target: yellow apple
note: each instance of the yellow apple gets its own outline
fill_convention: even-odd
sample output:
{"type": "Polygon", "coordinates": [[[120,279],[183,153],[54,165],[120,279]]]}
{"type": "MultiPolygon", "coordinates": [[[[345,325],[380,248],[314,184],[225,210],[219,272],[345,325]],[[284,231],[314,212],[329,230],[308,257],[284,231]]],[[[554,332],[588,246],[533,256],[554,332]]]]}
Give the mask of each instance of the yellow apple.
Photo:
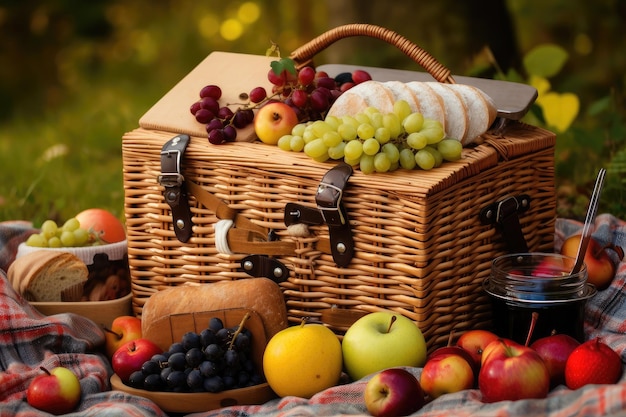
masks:
{"type": "Polygon", "coordinates": [[[321,324],[307,324],[303,321],[300,325],[289,327],[278,332],[268,341],[263,358],[263,369],[267,382],[274,392],[281,397],[288,396],[295,396],[308,398],[317,393],[338,383],[342,372],[342,358],[341,345],[337,336],[328,328],[321,324]]]}
{"type": "Polygon", "coordinates": [[[261,141],[267,144],[276,145],[279,139],[283,136],[291,133],[293,127],[297,125],[299,121],[296,112],[288,105],[282,102],[270,102],[259,109],[254,119],[254,127],[256,135],[261,141]]]}

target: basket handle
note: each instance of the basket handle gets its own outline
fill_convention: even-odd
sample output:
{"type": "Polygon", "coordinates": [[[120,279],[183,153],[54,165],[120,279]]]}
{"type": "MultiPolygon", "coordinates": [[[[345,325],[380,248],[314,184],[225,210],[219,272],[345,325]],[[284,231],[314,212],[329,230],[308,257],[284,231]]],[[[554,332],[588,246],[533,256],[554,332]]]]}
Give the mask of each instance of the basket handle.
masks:
{"type": "Polygon", "coordinates": [[[368,36],[382,40],[396,47],[408,56],[427,71],[435,80],[445,83],[455,83],[450,71],[425,50],[411,42],[406,38],[386,28],[369,24],[349,24],[347,25],[339,26],[324,33],[315,38],[293,51],[290,56],[296,63],[298,68],[305,66],[310,65],[314,56],[325,49],[333,43],[341,39],[354,36],[368,36]]]}

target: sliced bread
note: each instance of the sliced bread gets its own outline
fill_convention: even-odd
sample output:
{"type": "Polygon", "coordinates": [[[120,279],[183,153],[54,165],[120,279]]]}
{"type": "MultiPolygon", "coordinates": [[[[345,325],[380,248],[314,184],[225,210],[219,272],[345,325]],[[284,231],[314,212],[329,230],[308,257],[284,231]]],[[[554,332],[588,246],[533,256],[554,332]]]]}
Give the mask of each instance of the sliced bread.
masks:
{"type": "Polygon", "coordinates": [[[346,115],[353,116],[364,111],[368,107],[375,107],[382,113],[390,113],[393,111],[394,103],[393,95],[379,82],[370,80],[356,85],[339,96],[328,111],[327,115],[340,117],[346,115]]]}
{"type": "Polygon", "coordinates": [[[59,251],[42,249],[19,257],[12,263],[7,272],[8,278],[13,288],[29,301],[46,302],[58,302],[63,301],[63,293],[82,285],[87,281],[89,273],[86,265],[75,254],[59,251]]]}
{"type": "Polygon", "coordinates": [[[465,137],[468,127],[468,118],[467,114],[468,110],[465,105],[460,94],[450,88],[450,84],[445,84],[437,82],[426,82],[427,85],[432,88],[435,92],[442,100],[444,104],[445,118],[445,131],[448,138],[456,139],[462,142],[465,137]]]}
{"type": "Polygon", "coordinates": [[[477,137],[483,134],[491,127],[497,116],[497,110],[494,102],[492,98],[478,88],[465,84],[450,84],[449,87],[459,93],[467,109],[468,127],[465,138],[461,143],[465,146],[475,141],[477,137]]]}

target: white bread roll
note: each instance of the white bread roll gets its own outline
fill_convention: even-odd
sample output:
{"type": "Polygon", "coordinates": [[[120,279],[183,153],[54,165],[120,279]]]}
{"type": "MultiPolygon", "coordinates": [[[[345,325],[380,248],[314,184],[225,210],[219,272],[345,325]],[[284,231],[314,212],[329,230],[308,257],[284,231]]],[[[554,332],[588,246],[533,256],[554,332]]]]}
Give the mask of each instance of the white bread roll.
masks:
{"type": "Polygon", "coordinates": [[[12,263],[7,272],[8,279],[14,289],[29,301],[44,302],[63,302],[62,294],[65,290],[80,289],[77,293],[82,295],[82,287],[88,278],[88,269],[84,262],[73,254],[66,252],[43,250],[38,250],[19,257],[12,263]]]}
{"type": "Polygon", "coordinates": [[[288,326],[286,304],[279,285],[267,278],[250,278],[231,281],[222,281],[206,284],[186,285],[168,288],[155,293],[149,297],[142,309],[142,333],[148,335],[152,333],[152,324],[157,323],[164,318],[174,314],[202,312],[236,308],[246,308],[254,311],[261,316],[267,339],[288,326]]]}
{"type": "Polygon", "coordinates": [[[446,84],[435,82],[423,82],[415,81],[404,83],[397,81],[380,82],[376,81],[369,81],[357,85],[344,93],[337,99],[327,114],[338,117],[345,115],[354,115],[363,111],[368,107],[374,107],[383,113],[389,113],[393,111],[393,106],[396,101],[405,100],[414,112],[419,112],[426,118],[437,120],[443,125],[447,137],[459,140],[465,146],[476,141],[477,137],[486,132],[493,123],[497,115],[495,103],[486,93],[476,87],[460,84],[446,84]]]}

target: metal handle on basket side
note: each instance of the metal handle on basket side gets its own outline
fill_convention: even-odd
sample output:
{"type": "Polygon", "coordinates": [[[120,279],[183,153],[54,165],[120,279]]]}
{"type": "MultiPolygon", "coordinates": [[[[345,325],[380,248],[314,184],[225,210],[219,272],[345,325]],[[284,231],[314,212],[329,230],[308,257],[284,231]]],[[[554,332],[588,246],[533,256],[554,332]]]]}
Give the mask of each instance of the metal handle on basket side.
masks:
{"type": "Polygon", "coordinates": [[[444,83],[455,83],[450,70],[442,64],[426,51],[409,40],[393,31],[379,26],[368,24],[349,24],[334,28],[326,32],[301,46],[292,52],[290,56],[296,63],[299,68],[307,65],[311,65],[313,57],[333,43],[341,39],[354,36],[367,36],[382,40],[396,47],[422,67],[438,81],[444,83]]]}

